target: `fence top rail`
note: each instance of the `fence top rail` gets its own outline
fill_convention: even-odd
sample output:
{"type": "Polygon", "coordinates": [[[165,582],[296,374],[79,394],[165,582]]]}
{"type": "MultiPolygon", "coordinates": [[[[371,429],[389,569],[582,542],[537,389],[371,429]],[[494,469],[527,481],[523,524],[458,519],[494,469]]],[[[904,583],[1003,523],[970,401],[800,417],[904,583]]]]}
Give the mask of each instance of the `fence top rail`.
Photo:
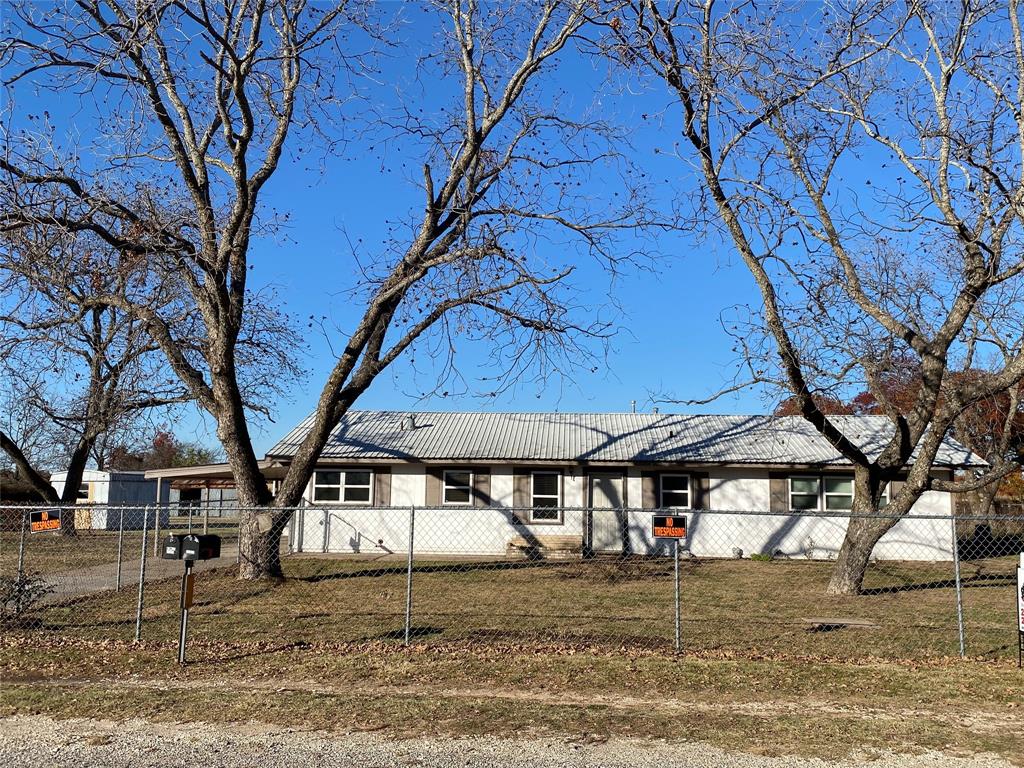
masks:
{"type": "MultiPolygon", "coordinates": [[[[318,503],[291,507],[233,507],[232,511],[238,513],[264,513],[270,511],[316,513],[322,512],[341,513],[364,512],[409,512],[411,508],[419,512],[442,511],[455,514],[478,515],[491,513],[508,514],[528,513],[536,510],[563,513],[613,512],[623,514],[734,516],[777,518],[878,519],[900,520],[905,519],[968,522],[972,521],[989,522],[994,520],[1024,523],[1024,513],[991,513],[984,515],[964,513],[954,511],[946,514],[913,512],[902,515],[879,510],[872,512],[857,512],[830,510],[788,511],[643,507],[625,507],[605,508],[572,506],[542,507],[496,505],[477,507],[462,505],[401,505],[381,506],[341,503],[318,503]]],[[[78,510],[102,510],[140,513],[158,509],[172,511],[178,511],[177,505],[169,504],[108,505],[104,504],[35,504],[29,505],[0,503],[0,513],[28,514],[33,511],[56,510],[71,512],[78,510]]],[[[202,506],[190,509],[202,511],[202,506]]]]}

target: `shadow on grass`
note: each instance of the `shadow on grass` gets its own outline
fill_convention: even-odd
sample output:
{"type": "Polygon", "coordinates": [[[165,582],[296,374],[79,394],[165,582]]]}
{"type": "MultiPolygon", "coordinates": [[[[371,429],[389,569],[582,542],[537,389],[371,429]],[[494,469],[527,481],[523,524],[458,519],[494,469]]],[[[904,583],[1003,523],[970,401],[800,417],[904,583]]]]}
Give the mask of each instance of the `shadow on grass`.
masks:
{"type": "MultiPolygon", "coordinates": [[[[599,557],[583,559],[578,558],[556,559],[491,560],[413,564],[413,574],[427,574],[440,573],[456,575],[462,573],[544,569],[559,572],[565,578],[583,578],[592,577],[598,580],[609,580],[610,575],[617,575],[618,579],[662,577],[672,574],[672,561],[665,558],[635,557],[603,558],[599,557]]],[[[396,564],[391,566],[299,576],[288,576],[287,581],[314,583],[362,578],[375,578],[407,574],[407,564],[396,564]]],[[[691,572],[702,564],[699,559],[685,561],[684,568],[691,572]]]]}
{"type": "MultiPolygon", "coordinates": [[[[563,567],[572,563],[565,561],[497,561],[426,564],[413,566],[413,574],[447,573],[452,575],[466,572],[478,572],[551,568],[563,567]]],[[[362,578],[374,578],[407,574],[407,566],[403,564],[391,567],[387,567],[302,576],[288,577],[292,581],[315,583],[329,581],[362,578]]]]}
{"type": "MultiPolygon", "coordinates": [[[[434,636],[444,633],[445,629],[440,627],[428,626],[414,627],[410,627],[410,639],[420,639],[434,636]]],[[[369,640],[405,640],[405,631],[403,627],[398,629],[390,630],[366,639],[369,640]]]]}
{"type": "MultiPolygon", "coordinates": [[[[879,595],[937,589],[948,589],[955,588],[956,582],[952,579],[934,580],[929,582],[913,583],[891,586],[866,588],[862,590],[861,594],[866,596],[879,595]]],[[[1015,576],[1008,574],[979,574],[961,579],[962,588],[983,588],[1007,586],[1015,582],[1015,576]]]]}

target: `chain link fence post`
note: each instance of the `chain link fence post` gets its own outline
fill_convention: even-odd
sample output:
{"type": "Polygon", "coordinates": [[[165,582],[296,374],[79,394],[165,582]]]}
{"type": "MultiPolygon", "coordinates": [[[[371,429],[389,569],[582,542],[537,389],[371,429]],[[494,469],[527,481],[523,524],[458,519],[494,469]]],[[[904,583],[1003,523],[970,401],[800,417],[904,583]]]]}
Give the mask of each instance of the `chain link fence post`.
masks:
{"type": "MultiPolygon", "coordinates": [[[[139,580],[134,639],[137,643],[141,639],[142,619],[144,604],[144,594],[146,567],[146,563],[148,551],[147,541],[148,527],[148,514],[149,508],[148,506],[143,509],[143,522],[139,580]]],[[[160,506],[156,506],[156,525],[159,525],[160,506]]]]}
{"type": "Polygon", "coordinates": [[[679,539],[674,539],[674,596],[675,616],[674,631],[675,629],[674,646],[677,653],[681,652],[681,614],[680,591],[680,544],[679,539]]]}
{"type": "Polygon", "coordinates": [[[24,567],[26,540],[27,523],[31,513],[29,510],[25,510],[21,516],[21,523],[19,545],[17,573],[17,584],[24,584],[24,567]]]}
{"type": "Polygon", "coordinates": [[[119,512],[119,521],[118,538],[117,555],[116,576],[115,591],[120,591],[122,580],[122,564],[123,546],[124,524],[124,508],[122,507],[119,512]]]}
{"type": "Polygon", "coordinates": [[[955,584],[959,650],[959,657],[964,658],[966,654],[965,631],[963,609],[961,574],[955,508],[950,516],[951,526],[951,534],[953,554],[955,584]]]}
{"type": "Polygon", "coordinates": [[[412,606],[413,575],[414,547],[415,515],[415,507],[410,505],[409,516],[409,526],[407,560],[406,587],[405,619],[404,632],[404,644],[409,646],[411,634],[412,606]]]}
{"type": "Polygon", "coordinates": [[[153,556],[157,558],[160,536],[161,525],[160,514],[160,510],[162,505],[158,491],[157,508],[155,519],[154,534],[153,556]]]}

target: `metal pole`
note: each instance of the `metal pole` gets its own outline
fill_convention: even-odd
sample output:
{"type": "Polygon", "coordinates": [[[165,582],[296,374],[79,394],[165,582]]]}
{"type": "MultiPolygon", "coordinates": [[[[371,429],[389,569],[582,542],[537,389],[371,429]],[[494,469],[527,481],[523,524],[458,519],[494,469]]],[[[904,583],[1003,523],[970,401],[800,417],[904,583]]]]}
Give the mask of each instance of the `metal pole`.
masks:
{"type": "MultiPolygon", "coordinates": [[[[144,590],[147,554],[148,514],[148,506],[144,508],[140,565],[135,633],[135,641],[137,642],[141,640],[142,617],[144,602],[144,590]]],[[[160,508],[157,505],[156,512],[157,525],[158,524],[160,508]]],[[[155,532],[155,537],[159,537],[155,532]]]]}
{"type": "Polygon", "coordinates": [[[675,614],[675,648],[676,652],[681,651],[681,617],[680,594],[680,566],[679,539],[674,539],[674,570],[675,614]]]}
{"type": "Polygon", "coordinates": [[[181,608],[181,614],[179,638],[178,659],[179,664],[185,665],[185,649],[190,603],[189,584],[193,563],[191,560],[184,560],[185,573],[182,579],[180,604],[181,608]]]}
{"type": "Polygon", "coordinates": [[[955,578],[956,601],[959,647],[959,654],[961,658],[965,657],[966,648],[965,643],[965,630],[963,612],[961,575],[958,543],[956,525],[955,511],[951,516],[952,542],[955,578]]]}
{"type": "Polygon", "coordinates": [[[404,641],[407,646],[410,642],[411,630],[413,577],[415,507],[411,505],[409,517],[409,528],[407,562],[407,572],[404,641]]]}
{"type": "Polygon", "coordinates": [[[118,542],[117,559],[116,582],[115,590],[119,591],[121,586],[122,576],[122,555],[123,551],[124,517],[124,510],[122,506],[120,511],[119,520],[119,529],[118,542]]]}
{"type": "Polygon", "coordinates": [[[156,479],[157,510],[155,520],[154,535],[153,556],[155,557],[159,554],[158,550],[160,537],[160,511],[162,504],[162,478],[158,477],[156,479]]]}
{"type": "Polygon", "coordinates": [[[20,534],[18,559],[17,574],[17,582],[19,586],[23,582],[27,524],[31,513],[29,510],[25,510],[22,515],[21,529],[20,534]]]}
{"type": "Polygon", "coordinates": [[[189,503],[188,510],[188,528],[187,526],[188,533],[192,533],[193,506],[189,503]]]}
{"type": "Polygon", "coordinates": [[[209,510],[210,504],[208,500],[204,507],[203,531],[204,535],[209,533],[209,510]]]}

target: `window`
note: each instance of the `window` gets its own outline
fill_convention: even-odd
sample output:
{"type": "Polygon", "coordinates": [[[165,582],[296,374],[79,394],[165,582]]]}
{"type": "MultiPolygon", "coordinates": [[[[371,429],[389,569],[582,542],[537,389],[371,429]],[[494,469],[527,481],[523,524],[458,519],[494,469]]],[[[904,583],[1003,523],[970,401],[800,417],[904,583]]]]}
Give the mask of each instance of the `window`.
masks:
{"type": "Polygon", "coordinates": [[[854,484],[853,478],[847,477],[826,477],[824,481],[825,511],[851,511],[853,506],[854,484]]]}
{"type": "Polygon", "coordinates": [[[343,471],[316,471],[314,477],[314,501],[340,501],[345,503],[362,504],[369,504],[371,500],[371,483],[372,473],[367,470],[347,470],[343,471]]]}
{"type": "Polygon", "coordinates": [[[890,501],[890,485],[891,484],[887,483],[883,486],[879,505],[879,509],[883,509],[889,505],[890,501]]]}
{"type": "Polygon", "coordinates": [[[560,485],[561,475],[557,472],[534,472],[531,476],[531,520],[542,522],[560,522],[560,485]]]}
{"type": "Polygon", "coordinates": [[[789,477],[790,510],[797,511],[819,510],[820,478],[811,476],[812,477],[789,477]]]}
{"type": "Polygon", "coordinates": [[[469,504],[472,498],[471,493],[473,473],[466,470],[445,470],[443,476],[443,504],[469,504]]]}
{"type": "Polygon", "coordinates": [[[660,505],[665,508],[690,508],[689,475],[660,475],[660,482],[661,488],[660,505]]]}
{"type": "Polygon", "coordinates": [[[90,483],[86,482],[81,483],[76,496],[77,501],[88,501],[91,497],[91,492],[90,483]]]}

